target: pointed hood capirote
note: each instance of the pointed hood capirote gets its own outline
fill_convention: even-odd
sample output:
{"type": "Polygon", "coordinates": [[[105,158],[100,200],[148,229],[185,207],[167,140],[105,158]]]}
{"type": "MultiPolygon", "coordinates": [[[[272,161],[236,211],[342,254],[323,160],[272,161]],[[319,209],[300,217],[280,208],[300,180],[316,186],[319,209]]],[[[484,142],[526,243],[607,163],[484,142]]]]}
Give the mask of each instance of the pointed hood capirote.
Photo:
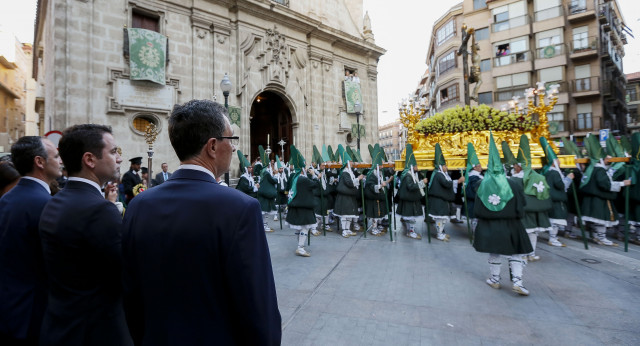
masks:
{"type": "Polygon", "coordinates": [[[478,189],[476,199],[480,199],[485,207],[492,211],[501,211],[514,196],[513,192],[507,180],[501,161],[498,149],[493,137],[492,132],[490,132],[490,138],[489,159],[485,176],[478,189]]]}
{"type": "Polygon", "coordinates": [[[238,158],[240,162],[242,173],[245,173],[247,168],[252,166],[248,160],[244,155],[241,150],[237,150],[236,153],[237,151],[238,158]]]}
{"type": "Polygon", "coordinates": [[[503,155],[503,161],[502,159],[503,164],[508,166],[512,166],[518,162],[513,154],[509,145],[506,141],[502,141],[501,146],[502,151],[503,155]]]}
{"type": "Polygon", "coordinates": [[[477,154],[474,147],[472,143],[468,143],[467,148],[467,164],[465,173],[465,177],[468,177],[469,172],[475,167],[475,166],[480,164],[477,154]]]}
{"type": "Polygon", "coordinates": [[[435,147],[434,164],[436,167],[445,166],[446,166],[446,161],[443,154],[441,147],[439,143],[437,143],[435,147]]]}
{"type": "Polygon", "coordinates": [[[564,137],[562,137],[563,146],[565,150],[565,152],[569,155],[573,155],[577,157],[578,158],[582,158],[583,156],[582,154],[574,142],[570,140],[568,140],[564,137]]]}

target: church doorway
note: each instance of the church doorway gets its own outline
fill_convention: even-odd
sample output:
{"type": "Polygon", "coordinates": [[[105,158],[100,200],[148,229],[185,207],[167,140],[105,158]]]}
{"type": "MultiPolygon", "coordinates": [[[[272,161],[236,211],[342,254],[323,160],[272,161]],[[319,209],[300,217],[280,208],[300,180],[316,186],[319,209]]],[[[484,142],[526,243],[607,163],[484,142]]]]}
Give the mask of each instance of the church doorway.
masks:
{"type": "Polygon", "coordinates": [[[258,145],[262,145],[266,150],[268,144],[272,151],[269,159],[274,159],[277,154],[283,162],[289,161],[289,147],[292,142],[293,135],[292,122],[292,116],[289,107],[278,93],[271,91],[264,91],[258,95],[252,104],[250,114],[251,123],[250,127],[251,149],[251,164],[258,157],[259,153],[258,145]],[[284,158],[279,144],[280,140],[284,140],[284,158]]]}

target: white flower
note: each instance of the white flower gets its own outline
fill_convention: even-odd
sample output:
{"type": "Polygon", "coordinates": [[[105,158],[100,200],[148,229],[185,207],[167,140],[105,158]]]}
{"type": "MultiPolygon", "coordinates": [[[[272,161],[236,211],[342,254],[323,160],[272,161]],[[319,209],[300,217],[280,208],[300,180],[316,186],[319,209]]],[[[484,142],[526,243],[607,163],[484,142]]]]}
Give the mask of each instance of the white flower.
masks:
{"type": "Polygon", "coordinates": [[[543,182],[541,181],[537,182],[539,183],[534,183],[533,185],[537,190],[538,193],[542,193],[544,191],[545,187],[543,182]]]}
{"type": "Polygon", "coordinates": [[[496,195],[497,194],[493,194],[488,197],[489,204],[490,202],[493,205],[497,205],[499,204],[501,199],[500,196],[496,195]]]}
{"type": "Polygon", "coordinates": [[[146,64],[148,66],[153,68],[158,66],[160,62],[160,58],[159,54],[156,50],[151,47],[147,46],[143,46],[140,51],[139,53],[139,57],[142,63],[146,64]]]}

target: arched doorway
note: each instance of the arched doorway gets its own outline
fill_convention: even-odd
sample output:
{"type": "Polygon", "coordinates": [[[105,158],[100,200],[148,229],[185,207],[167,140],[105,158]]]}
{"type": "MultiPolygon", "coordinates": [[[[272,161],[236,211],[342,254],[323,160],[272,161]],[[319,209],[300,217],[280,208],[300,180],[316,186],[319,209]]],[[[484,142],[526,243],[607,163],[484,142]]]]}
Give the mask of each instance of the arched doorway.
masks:
{"type": "Polygon", "coordinates": [[[289,160],[289,147],[292,142],[293,135],[292,124],[292,116],[289,107],[280,95],[272,91],[264,91],[258,95],[252,104],[250,114],[251,123],[250,127],[251,149],[251,163],[259,154],[258,146],[261,145],[266,149],[268,144],[271,148],[272,152],[270,158],[275,160],[275,155],[281,156],[281,161],[285,162],[289,160]],[[284,150],[284,158],[282,158],[281,146],[277,143],[282,139],[285,141],[284,150]],[[269,143],[266,142],[269,137],[269,143]]]}

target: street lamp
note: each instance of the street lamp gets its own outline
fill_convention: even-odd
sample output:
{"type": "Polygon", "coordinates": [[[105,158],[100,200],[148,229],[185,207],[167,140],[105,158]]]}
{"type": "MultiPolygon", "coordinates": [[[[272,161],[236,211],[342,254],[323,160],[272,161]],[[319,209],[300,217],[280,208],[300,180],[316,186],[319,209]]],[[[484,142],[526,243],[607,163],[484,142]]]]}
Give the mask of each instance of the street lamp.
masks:
{"type": "Polygon", "coordinates": [[[229,81],[228,73],[225,73],[225,74],[220,84],[220,87],[223,93],[225,101],[225,107],[228,111],[228,97],[232,88],[232,84],[230,80],[229,81]]]}
{"type": "MultiPolygon", "coordinates": [[[[232,88],[232,84],[230,80],[229,81],[228,73],[225,73],[225,74],[220,84],[220,87],[223,93],[224,97],[224,104],[227,111],[228,113],[228,97],[232,88]]],[[[225,183],[226,183],[228,187],[230,183],[229,174],[227,171],[224,176],[225,183]]]]}
{"type": "Polygon", "coordinates": [[[363,108],[362,104],[358,101],[356,101],[354,105],[354,110],[356,114],[357,124],[357,149],[360,150],[360,129],[359,118],[363,110],[363,108]]]}

